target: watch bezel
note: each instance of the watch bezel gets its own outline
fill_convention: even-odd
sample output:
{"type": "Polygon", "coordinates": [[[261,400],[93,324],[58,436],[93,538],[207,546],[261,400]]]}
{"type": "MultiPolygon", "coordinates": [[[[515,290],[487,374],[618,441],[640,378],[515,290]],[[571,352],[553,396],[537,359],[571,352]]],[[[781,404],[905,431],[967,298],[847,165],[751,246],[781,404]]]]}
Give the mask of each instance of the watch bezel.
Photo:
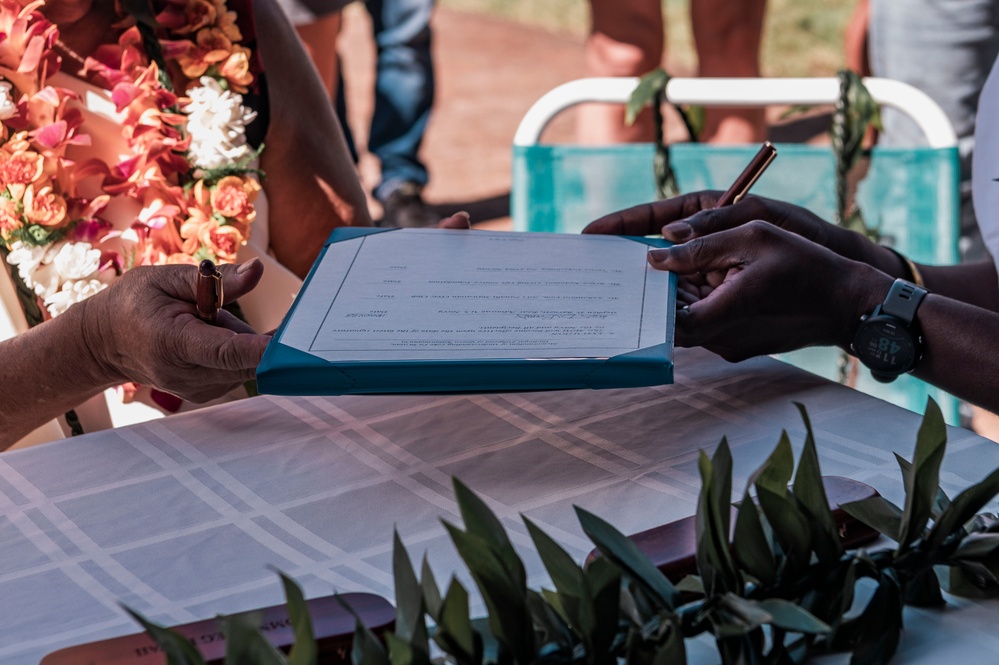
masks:
{"type": "Polygon", "coordinates": [[[912,371],[918,363],[922,355],[922,337],[913,325],[907,325],[905,321],[897,317],[881,313],[879,305],[872,314],[863,317],[854,334],[851,350],[864,365],[869,369],[876,380],[883,382],[889,382],[904,374],[912,371]],[[897,365],[887,366],[878,359],[872,359],[867,353],[867,347],[858,343],[862,336],[869,335],[872,328],[878,327],[880,332],[880,326],[889,325],[902,337],[908,342],[908,346],[912,352],[907,362],[897,365]]]}

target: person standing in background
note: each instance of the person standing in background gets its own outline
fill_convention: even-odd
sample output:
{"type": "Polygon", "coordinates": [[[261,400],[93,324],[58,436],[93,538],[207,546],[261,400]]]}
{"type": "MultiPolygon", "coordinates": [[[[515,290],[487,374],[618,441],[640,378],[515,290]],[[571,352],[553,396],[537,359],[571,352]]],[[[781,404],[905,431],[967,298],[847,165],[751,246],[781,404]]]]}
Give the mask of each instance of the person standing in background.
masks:
{"type": "MultiPolygon", "coordinates": [[[[377,53],[374,111],[368,141],[368,149],[381,162],[381,181],[373,190],[374,197],[382,204],[384,213],[379,225],[391,227],[415,227],[434,226],[439,220],[439,215],[426,204],[421,193],[429,179],[428,170],[418,155],[432,109],[435,88],[430,22],[435,0],[365,0],[363,4],[371,16],[377,53]]],[[[351,0],[279,0],[306,46],[334,103],[351,151],[356,159],[353,137],[347,122],[343,78],[336,50],[337,39],[342,25],[342,10],[351,0]]]]}
{"type": "MultiPolygon", "coordinates": [[[[600,77],[641,76],[661,65],[665,46],[662,0],[591,0],[591,30],[585,46],[587,75],[600,77]]],[[[766,0],[690,0],[691,21],[698,58],[698,75],[704,77],[760,77],[759,56],[766,0]]],[[[623,105],[589,104],[580,109],[578,136],[581,143],[592,144],[651,141],[654,135],[651,114],[646,110],[631,127],[625,125],[623,105]]],[[[765,138],[766,130],[763,108],[707,108],[702,140],[715,143],[757,143],[765,138]]]]}

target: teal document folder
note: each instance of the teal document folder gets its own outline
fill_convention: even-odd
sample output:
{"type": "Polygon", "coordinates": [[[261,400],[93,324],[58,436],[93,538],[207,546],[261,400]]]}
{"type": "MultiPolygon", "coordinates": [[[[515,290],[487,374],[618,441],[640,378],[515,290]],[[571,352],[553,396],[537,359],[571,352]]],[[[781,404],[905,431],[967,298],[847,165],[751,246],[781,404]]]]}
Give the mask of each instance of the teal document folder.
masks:
{"type": "Polygon", "coordinates": [[[269,394],[313,395],[514,391],[626,387],[667,384],[673,381],[673,345],[676,275],[650,269],[644,257],[649,247],[669,246],[660,238],[420,229],[342,229],[334,230],[257,369],[258,391],[269,394]]]}

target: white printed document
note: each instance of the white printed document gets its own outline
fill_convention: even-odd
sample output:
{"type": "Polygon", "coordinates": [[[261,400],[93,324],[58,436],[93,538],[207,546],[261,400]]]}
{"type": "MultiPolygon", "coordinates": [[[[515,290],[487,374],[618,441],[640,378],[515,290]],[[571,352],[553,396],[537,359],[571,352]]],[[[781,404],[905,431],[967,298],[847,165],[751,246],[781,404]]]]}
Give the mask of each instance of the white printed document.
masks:
{"type": "MultiPolygon", "coordinates": [[[[489,362],[580,361],[602,362],[655,348],[658,363],[665,345],[671,354],[675,286],[672,274],[652,269],[645,258],[650,246],[662,246],[662,241],[605,236],[415,229],[385,231],[334,233],[277,336],[274,343],[326,362],[353,377],[394,364],[394,369],[427,373],[448,363],[464,363],[462,372],[484,372],[489,362]]],[[[469,384],[495,386],[487,377],[469,376],[469,384]]],[[[534,384],[529,375],[545,371],[539,365],[525,375],[525,390],[534,384]]],[[[465,389],[448,383],[447,389],[465,389]]],[[[267,356],[261,370],[269,369],[267,356]]]]}

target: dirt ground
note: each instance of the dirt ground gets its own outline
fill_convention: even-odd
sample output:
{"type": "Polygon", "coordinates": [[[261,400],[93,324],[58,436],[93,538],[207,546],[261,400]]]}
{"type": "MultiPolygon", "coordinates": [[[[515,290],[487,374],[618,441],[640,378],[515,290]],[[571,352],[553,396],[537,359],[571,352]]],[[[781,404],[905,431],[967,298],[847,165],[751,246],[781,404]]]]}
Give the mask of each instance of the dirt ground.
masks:
{"type": "MultiPolygon", "coordinates": [[[[444,214],[466,209],[475,223],[494,228],[509,228],[512,138],[523,115],[544,93],[562,83],[585,76],[582,40],[482,15],[438,8],[433,19],[435,69],[437,77],[437,93],[433,114],[421,154],[432,175],[424,196],[444,214]]],[[[373,103],[374,59],[370,17],[360,2],[346,8],[340,50],[346,82],[349,120],[361,154],[360,171],[368,191],[378,182],[378,161],[364,151],[373,103]]],[[[825,131],[829,117],[789,124],[779,122],[780,109],[770,109],[781,140],[806,140],[825,131]]],[[[575,115],[571,109],[559,116],[545,132],[545,141],[572,142],[575,135],[575,115]]],[[[673,75],[692,75],[670,65],[673,75]]],[[[379,206],[371,201],[372,215],[380,216],[379,206]]]]}

